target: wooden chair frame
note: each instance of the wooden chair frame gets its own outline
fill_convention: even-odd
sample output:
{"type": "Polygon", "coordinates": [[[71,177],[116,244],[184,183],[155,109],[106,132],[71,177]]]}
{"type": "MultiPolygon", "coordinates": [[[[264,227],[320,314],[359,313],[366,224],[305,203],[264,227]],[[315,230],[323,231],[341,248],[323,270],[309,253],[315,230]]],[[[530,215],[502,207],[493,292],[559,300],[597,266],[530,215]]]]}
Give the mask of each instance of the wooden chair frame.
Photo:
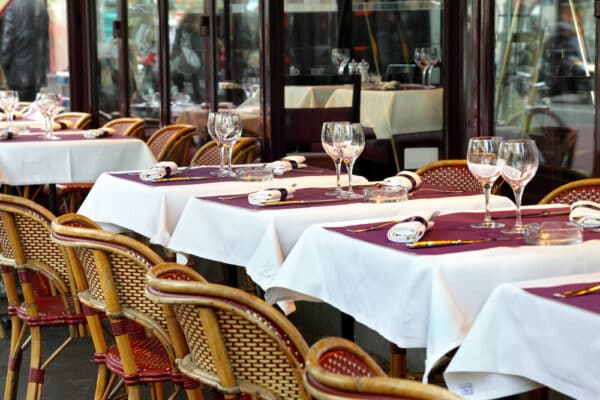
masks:
{"type": "Polygon", "coordinates": [[[187,162],[187,153],[193,137],[196,131],[195,127],[191,125],[181,125],[176,124],[163,127],[156,131],[147,141],[147,145],[154,154],[158,161],[173,161],[180,165],[185,165],[187,162]]]}
{"type": "Polygon", "coordinates": [[[90,127],[91,121],[91,114],[87,113],[79,112],[66,112],[60,114],[55,117],[55,121],[59,122],[62,121],[68,121],[72,123],[71,128],[76,129],[86,129],[90,127]]]}
{"type": "Polygon", "coordinates": [[[106,122],[102,127],[107,128],[115,129],[117,133],[125,136],[136,137],[140,139],[145,141],[145,124],[143,119],[139,118],[118,118],[106,122]]]}
{"type": "Polygon", "coordinates": [[[307,355],[305,372],[303,378],[306,389],[316,400],[370,399],[379,398],[405,400],[413,399],[426,400],[457,400],[459,397],[442,388],[404,379],[388,377],[372,358],[356,344],[345,339],[329,337],[320,340],[311,347],[307,355]]]}

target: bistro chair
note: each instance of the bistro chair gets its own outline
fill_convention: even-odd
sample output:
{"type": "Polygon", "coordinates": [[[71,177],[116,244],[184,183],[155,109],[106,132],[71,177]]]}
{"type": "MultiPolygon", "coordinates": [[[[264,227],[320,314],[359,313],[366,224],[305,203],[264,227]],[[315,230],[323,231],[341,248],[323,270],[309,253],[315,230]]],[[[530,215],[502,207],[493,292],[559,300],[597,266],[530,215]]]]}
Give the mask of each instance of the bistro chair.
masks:
{"type": "Polygon", "coordinates": [[[158,161],[171,161],[175,162],[179,165],[187,165],[187,160],[188,150],[192,143],[196,128],[191,125],[185,125],[176,124],[169,125],[159,129],[148,139],[147,144],[150,149],[158,161]]]}
{"type": "Polygon", "coordinates": [[[574,181],[563,185],[553,190],[541,199],[538,204],[550,204],[555,203],[572,204],[581,200],[587,200],[596,202],[600,202],[600,178],[589,178],[574,181]]]}
{"type": "Polygon", "coordinates": [[[372,358],[356,344],[345,339],[329,337],[320,340],[311,347],[307,355],[305,372],[303,378],[306,389],[317,400],[369,399],[428,400],[457,400],[459,397],[442,388],[404,379],[388,377],[372,358]]]}
{"type": "MultiPolygon", "coordinates": [[[[183,385],[189,399],[201,399],[200,384],[179,374],[174,360],[188,353],[183,337],[178,341],[175,332],[171,332],[172,340],[167,329],[167,322],[161,307],[144,296],[146,271],[151,267],[162,262],[161,258],[147,246],[126,236],[87,227],[71,226],[64,221],[86,220],[81,215],[69,214],[54,221],[52,237],[59,244],[76,250],[83,273],[87,280],[87,288],[80,287],[79,298],[84,305],[100,313],[105,313],[110,322],[115,345],[106,346],[101,329],[90,329],[96,352],[96,359],[102,360],[113,374],[124,381],[129,399],[141,399],[141,384],[150,384],[153,399],[164,399],[163,384],[169,382],[177,384],[173,397],[179,392],[179,385],[183,385]]],[[[112,382],[104,380],[95,394],[103,393],[100,398],[109,390],[112,382]]]]}
{"type": "Polygon", "coordinates": [[[45,369],[67,346],[75,338],[85,336],[87,332],[84,313],[75,293],[72,272],[67,254],[57,245],[50,240],[50,223],[56,217],[45,208],[29,200],[19,197],[7,195],[0,195],[0,239],[2,251],[2,273],[6,287],[9,301],[9,312],[13,323],[5,391],[5,399],[13,399],[16,395],[18,373],[27,327],[30,333],[30,360],[27,399],[41,398],[45,369]],[[47,349],[42,342],[42,327],[64,325],[69,328],[69,337],[42,363],[42,352],[47,349]],[[23,295],[23,302],[19,302],[14,277],[15,269],[19,279],[23,295]]]}
{"type": "Polygon", "coordinates": [[[145,129],[144,120],[140,118],[117,118],[106,122],[103,126],[103,128],[110,128],[115,130],[116,134],[133,137],[136,137],[142,140],[146,140],[145,133],[145,129]]]}
{"type": "Polygon", "coordinates": [[[79,112],[67,112],[59,114],[55,118],[55,122],[67,122],[71,123],[71,128],[76,129],[89,129],[91,122],[91,114],[87,113],[79,112]]]}
{"type": "MultiPolygon", "coordinates": [[[[249,137],[242,137],[235,143],[232,153],[232,164],[252,163],[255,160],[258,150],[257,138],[249,137]]],[[[217,142],[212,140],[203,145],[193,156],[190,162],[190,165],[219,165],[219,150],[217,142]]]]}
{"type": "Polygon", "coordinates": [[[302,372],[308,346],[296,328],[279,312],[257,297],[232,287],[208,283],[191,268],[173,263],[166,263],[150,269],[147,275],[147,297],[163,305],[171,333],[181,328],[191,352],[176,361],[183,374],[231,395],[246,393],[257,398],[274,399],[310,399],[302,384],[302,372]]]}
{"type": "MultiPolygon", "coordinates": [[[[468,168],[466,160],[462,159],[448,159],[446,160],[440,160],[429,163],[415,171],[421,178],[423,183],[427,183],[438,186],[459,189],[468,192],[481,192],[482,188],[481,184],[471,173],[468,168]]],[[[498,178],[492,188],[492,194],[498,193],[503,182],[502,178],[498,178]]]]}

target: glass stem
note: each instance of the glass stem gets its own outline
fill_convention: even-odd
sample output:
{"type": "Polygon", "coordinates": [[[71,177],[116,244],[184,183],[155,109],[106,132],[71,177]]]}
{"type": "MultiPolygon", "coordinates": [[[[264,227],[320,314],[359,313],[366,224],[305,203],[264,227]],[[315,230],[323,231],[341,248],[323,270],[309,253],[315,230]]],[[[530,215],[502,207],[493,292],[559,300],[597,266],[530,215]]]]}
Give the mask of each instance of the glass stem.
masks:
{"type": "Polygon", "coordinates": [[[225,145],[221,143],[218,144],[219,148],[219,155],[220,161],[219,159],[220,166],[219,170],[222,171],[224,170],[225,149],[225,145]]]}
{"type": "Polygon", "coordinates": [[[491,225],[492,220],[491,215],[490,208],[489,203],[490,205],[490,200],[492,184],[491,182],[486,182],[488,183],[482,184],[483,188],[485,205],[485,211],[484,224],[489,225],[491,225]]]}
{"type": "Polygon", "coordinates": [[[521,205],[523,193],[523,187],[521,186],[516,186],[518,187],[513,187],[513,191],[515,199],[516,209],[516,221],[513,229],[520,230],[523,228],[521,214],[521,205]]]}
{"type": "Polygon", "coordinates": [[[9,111],[7,114],[8,123],[7,124],[8,130],[11,131],[13,126],[14,112],[15,111],[9,111]]]}
{"type": "Polygon", "coordinates": [[[341,166],[342,162],[339,158],[335,160],[334,161],[336,173],[336,191],[340,194],[342,190],[341,185],[341,166]]]}
{"type": "Polygon", "coordinates": [[[425,68],[426,69],[422,69],[422,86],[426,86],[426,81],[427,69],[425,68]]]}
{"type": "Polygon", "coordinates": [[[431,76],[433,68],[434,67],[429,67],[428,70],[427,75],[428,73],[427,86],[427,87],[431,87],[432,86],[431,83],[431,76]]]}
{"type": "Polygon", "coordinates": [[[228,151],[228,171],[231,172],[232,172],[232,151],[235,144],[235,142],[233,142],[229,144],[227,149],[228,151]]]}
{"type": "Polygon", "coordinates": [[[356,158],[349,161],[345,161],[348,177],[348,191],[349,193],[353,193],[352,184],[352,178],[353,168],[356,158]]]}

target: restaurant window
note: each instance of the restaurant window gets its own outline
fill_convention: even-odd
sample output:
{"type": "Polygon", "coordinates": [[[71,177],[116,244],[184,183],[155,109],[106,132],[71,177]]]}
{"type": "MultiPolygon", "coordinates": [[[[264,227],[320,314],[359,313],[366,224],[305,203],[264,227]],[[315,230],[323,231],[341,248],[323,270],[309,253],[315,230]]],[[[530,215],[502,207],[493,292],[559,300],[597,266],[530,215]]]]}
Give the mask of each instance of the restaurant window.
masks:
{"type": "Polygon", "coordinates": [[[529,137],[535,140],[540,151],[540,165],[536,178],[528,190],[540,190],[533,198],[538,198],[550,189],[562,183],[591,175],[594,167],[595,129],[595,79],[594,62],[596,55],[594,4],[593,0],[497,0],[495,4],[495,42],[494,57],[495,63],[494,126],[495,134],[506,138],[519,137],[529,137]]]}
{"type": "Polygon", "coordinates": [[[57,93],[63,96],[63,108],[68,109],[70,105],[68,52],[67,39],[68,28],[67,23],[66,0],[12,0],[8,5],[0,19],[1,46],[0,50],[2,67],[0,85],[6,88],[17,90],[21,101],[34,101],[36,93],[40,91],[57,93]]]}

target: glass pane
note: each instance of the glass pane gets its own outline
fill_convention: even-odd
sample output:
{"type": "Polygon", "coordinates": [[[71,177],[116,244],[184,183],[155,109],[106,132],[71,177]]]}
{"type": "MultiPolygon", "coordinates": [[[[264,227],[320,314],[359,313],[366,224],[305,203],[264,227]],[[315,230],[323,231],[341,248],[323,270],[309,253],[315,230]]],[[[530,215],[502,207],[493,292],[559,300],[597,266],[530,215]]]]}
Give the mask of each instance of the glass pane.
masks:
{"type": "Polygon", "coordinates": [[[117,0],[97,0],[96,4],[97,26],[98,72],[99,94],[98,98],[100,111],[107,114],[115,113],[119,113],[119,55],[118,40],[113,38],[113,21],[118,20],[117,0]]]}
{"type": "Polygon", "coordinates": [[[540,185],[541,194],[566,180],[572,180],[591,174],[593,168],[595,103],[594,90],[594,65],[596,44],[595,35],[594,2],[590,0],[520,0],[516,1],[496,0],[496,46],[495,50],[496,80],[495,107],[495,133],[505,137],[528,136],[536,140],[541,153],[538,180],[549,178],[551,186],[540,185]]]}
{"type": "Polygon", "coordinates": [[[17,90],[21,101],[33,101],[38,91],[56,92],[62,95],[64,99],[64,107],[68,110],[69,102],[68,46],[64,45],[67,41],[66,0],[30,0],[26,1],[13,1],[2,18],[2,38],[0,56],[3,73],[1,84],[11,89],[17,90]]]}

